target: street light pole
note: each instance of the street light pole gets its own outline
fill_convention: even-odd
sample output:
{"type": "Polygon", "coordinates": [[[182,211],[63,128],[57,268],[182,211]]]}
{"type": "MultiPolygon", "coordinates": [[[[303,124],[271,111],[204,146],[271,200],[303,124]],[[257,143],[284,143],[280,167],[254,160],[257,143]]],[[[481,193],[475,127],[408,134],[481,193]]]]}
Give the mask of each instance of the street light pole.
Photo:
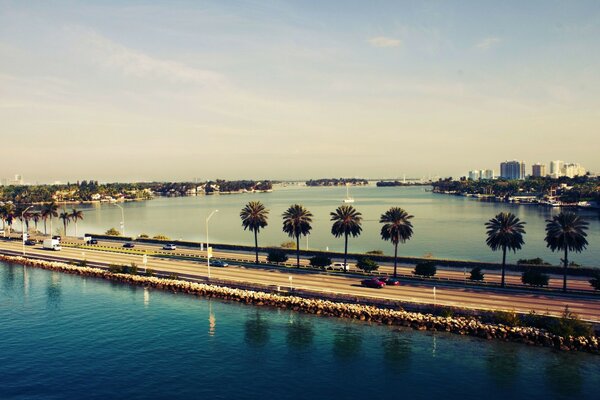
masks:
{"type": "Polygon", "coordinates": [[[24,218],[25,220],[24,214],[25,216],[26,211],[33,207],[33,205],[32,205],[23,210],[21,215],[22,229],[22,255],[25,256],[25,243],[26,239],[25,238],[26,234],[25,229],[26,224],[24,218]]]}
{"type": "Polygon", "coordinates": [[[124,230],[125,226],[124,215],[124,210],[122,206],[116,203],[114,203],[116,206],[120,208],[122,216],[121,221],[121,232],[122,236],[125,236],[125,232],[124,230]]]}
{"type": "Polygon", "coordinates": [[[206,219],[206,245],[207,259],[207,263],[208,279],[210,279],[210,257],[211,255],[209,251],[209,228],[208,224],[210,219],[215,213],[219,211],[218,209],[212,212],[206,219]]]}

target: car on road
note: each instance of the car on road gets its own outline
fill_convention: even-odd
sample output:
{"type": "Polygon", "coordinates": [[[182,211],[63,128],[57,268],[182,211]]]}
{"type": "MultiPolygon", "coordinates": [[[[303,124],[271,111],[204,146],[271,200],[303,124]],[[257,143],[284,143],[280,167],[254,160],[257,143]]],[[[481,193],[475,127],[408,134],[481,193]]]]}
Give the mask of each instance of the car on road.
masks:
{"type": "Polygon", "coordinates": [[[396,278],[390,277],[379,277],[378,280],[385,283],[386,285],[391,286],[398,286],[400,285],[400,281],[396,278]]]}
{"type": "Polygon", "coordinates": [[[25,241],[25,245],[32,246],[36,245],[37,244],[37,240],[33,239],[29,239],[25,241]]]}
{"type": "Polygon", "coordinates": [[[176,245],[172,244],[166,244],[161,248],[164,250],[176,250],[176,245]]]}
{"type": "Polygon", "coordinates": [[[380,289],[385,287],[386,286],[385,282],[383,282],[376,278],[368,278],[370,279],[365,279],[361,281],[361,285],[365,287],[373,288],[377,288],[380,289]]]}
{"type": "Polygon", "coordinates": [[[135,246],[135,244],[131,242],[128,242],[122,245],[123,248],[134,248],[135,246]]]}
{"type": "Polygon", "coordinates": [[[89,239],[89,244],[98,244],[98,240],[96,239],[91,239],[90,241],[89,239]]]}
{"type": "Polygon", "coordinates": [[[220,267],[227,267],[229,264],[227,262],[220,260],[211,260],[210,263],[211,266],[220,267]]]}
{"type": "Polygon", "coordinates": [[[345,265],[343,262],[335,262],[330,265],[329,269],[334,270],[347,272],[350,271],[350,265],[346,263],[345,265]]]}
{"type": "Polygon", "coordinates": [[[56,236],[52,236],[52,239],[56,240],[61,241],[61,236],[59,235],[54,235],[56,236]]]}

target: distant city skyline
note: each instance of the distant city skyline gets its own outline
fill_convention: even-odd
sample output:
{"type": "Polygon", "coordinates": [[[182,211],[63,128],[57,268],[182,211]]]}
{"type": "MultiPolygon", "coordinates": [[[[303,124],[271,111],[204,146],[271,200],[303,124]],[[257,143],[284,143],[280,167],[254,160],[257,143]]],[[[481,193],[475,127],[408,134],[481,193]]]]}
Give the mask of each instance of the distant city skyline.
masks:
{"type": "Polygon", "coordinates": [[[600,3],[596,1],[553,2],[543,1],[420,2],[400,1],[351,2],[263,1],[150,2],[90,1],[25,2],[0,0],[0,131],[4,147],[0,177],[22,175],[26,183],[94,179],[105,182],[128,181],[215,179],[302,179],[326,177],[461,177],[474,168],[497,168],[504,159],[532,160],[527,166],[542,160],[572,160],[595,172],[600,171],[600,121],[597,116],[600,105],[600,51],[600,3]]]}

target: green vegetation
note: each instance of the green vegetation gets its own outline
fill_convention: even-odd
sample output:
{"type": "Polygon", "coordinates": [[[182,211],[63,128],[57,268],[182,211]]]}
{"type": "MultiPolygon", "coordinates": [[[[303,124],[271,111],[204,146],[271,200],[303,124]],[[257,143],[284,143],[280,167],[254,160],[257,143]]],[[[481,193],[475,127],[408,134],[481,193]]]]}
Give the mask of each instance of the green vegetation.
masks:
{"type": "Polygon", "coordinates": [[[283,251],[278,249],[273,249],[268,252],[267,259],[268,262],[277,263],[282,263],[287,262],[288,258],[287,254],[283,251]]]}
{"type": "Polygon", "coordinates": [[[543,273],[537,269],[529,269],[522,274],[521,280],[523,284],[528,284],[528,285],[540,287],[547,286],[549,282],[549,276],[543,273]]]}
{"type": "Polygon", "coordinates": [[[267,221],[269,212],[261,202],[257,201],[251,201],[240,211],[240,217],[245,231],[247,229],[254,233],[255,245],[255,263],[258,264],[258,242],[257,237],[260,230],[268,225],[267,221]]]}
{"type": "Polygon", "coordinates": [[[524,243],[523,236],[525,232],[524,228],[525,222],[521,222],[513,213],[501,212],[491,219],[485,224],[487,231],[487,237],[486,244],[494,251],[501,249],[503,254],[501,272],[501,287],[505,287],[505,277],[506,255],[507,250],[511,250],[515,252],[520,249],[524,243]]]}
{"type": "Polygon", "coordinates": [[[291,237],[295,237],[296,241],[297,268],[300,268],[300,254],[299,248],[300,236],[305,236],[310,233],[313,214],[308,211],[307,209],[300,205],[294,204],[287,209],[283,214],[283,231],[291,237]]]}
{"type": "Polygon", "coordinates": [[[379,267],[379,265],[374,261],[369,258],[365,257],[362,257],[357,260],[357,264],[356,264],[358,268],[368,273],[376,271],[379,267]]]}
{"type": "Polygon", "coordinates": [[[296,243],[293,241],[289,241],[285,242],[282,242],[280,245],[280,247],[287,249],[296,249],[296,243]]]}
{"type": "Polygon", "coordinates": [[[483,281],[484,279],[484,275],[482,272],[482,268],[480,267],[475,267],[471,270],[469,280],[474,281],[483,281]]]}
{"type": "Polygon", "coordinates": [[[361,224],[362,218],[362,214],[356,210],[352,205],[342,205],[333,212],[330,213],[330,219],[333,223],[331,230],[332,235],[336,237],[344,236],[344,264],[347,264],[348,242],[348,236],[356,237],[359,236],[362,230],[361,224]]]}
{"type": "Polygon", "coordinates": [[[380,223],[384,224],[381,229],[381,238],[386,241],[391,241],[394,246],[394,278],[397,277],[397,255],[398,245],[400,242],[404,243],[412,238],[413,232],[413,228],[411,220],[413,216],[408,214],[404,209],[397,207],[393,207],[380,216],[380,223]]]}
{"type": "Polygon", "coordinates": [[[521,326],[522,324],[521,318],[519,316],[515,311],[494,311],[492,314],[492,318],[495,323],[513,327],[516,326],[521,326]]]}
{"type": "Polygon", "coordinates": [[[421,262],[417,264],[416,265],[413,274],[421,276],[430,277],[434,277],[437,272],[437,268],[435,262],[429,261],[425,261],[427,262],[421,262]]]}
{"type": "Polygon", "coordinates": [[[600,272],[595,274],[597,275],[596,276],[590,280],[589,281],[589,282],[594,289],[595,290],[600,290],[600,272]]]}
{"type": "Polygon", "coordinates": [[[305,182],[307,186],[341,186],[350,185],[354,186],[359,185],[368,185],[368,181],[364,179],[350,178],[324,178],[322,179],[312,180],[312,179],[305,182]]]}
{"type": "Polygon", "coordinates": [[[571,312],[568,305],[567,305],[560,319],[553,321],[552,325],[548,329],[553,333],[565,337],[573,336],[574,337],[584,336],[588,337],[593,334],[593,330],[590,324],[581,321],[577,315],[571,312]]]}
{"type": "Polygon", "coordinates": [[[332,262],[332,260],[328,257],[321,255],[317,255],[310,258],[310,265],[314,267],[324,268],[329,266],[332,262]]]}
{"type": "Polygon", "coordinates": [[[564,257],[562,260],[564,265],[563,272],[563,292],[567,292],[568,251],[574,251],[578,253],[582,251],[587,247],[588,243],[586,239],[587,234],[585,232],[588,228],[588,223],[572,212],[562,212],[551,219],[547,220],[545,240],[549,248],[553,251],[564,251],[564,257]]]}
{"type": "Polygon", "coordinates": [[[150,236],[144,233],[143,233],[138,236],[138,237],[142,239],[148,239],[149,237],[150,236]]]}
{"type": "Polygon", "coordinates": [[[144,275],[150,277],[151,277],[155,275],[155,271],[153,269],[147,268],[144,275]]]}
{"type": "Polygon", "coordinates": [[[162,240],[167,241],[171,239],[167,236],[162,234],[158,234],[153,237],[153,239],[158,240],[162,240]]]}
{"type": "Polygon", "coordinates": [[[121,234],[122,233],[115,228],[109,228],[105,233],[105,235],[114,236],[120,236],[121,234]]]}
{"type": "Polygon", "coordinates": [[[537,258],[529,259],[519,259],[517,262],[518,265],[543,265],[548,266],[552,264],[546,262],[542,259],[538,257],[537,258]]]}
{"type": "Polygon", "coordinates": [[[370,250],[372,251],[367,251],[366,254],[371,255],[384,255],[384,252],[381,250],[370,250]]]}

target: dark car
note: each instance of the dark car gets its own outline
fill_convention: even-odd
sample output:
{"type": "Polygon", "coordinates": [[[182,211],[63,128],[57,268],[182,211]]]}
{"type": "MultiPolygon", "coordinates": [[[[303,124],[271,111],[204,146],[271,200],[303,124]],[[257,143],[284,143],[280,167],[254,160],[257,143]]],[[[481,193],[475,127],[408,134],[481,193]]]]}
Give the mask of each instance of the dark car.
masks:
{"type": "Polygon", "coordinates": [[[53,237],[51,238],[59,241],[61,241],[61,237],[60,235],[51,236],[53,237]]]}
{"type": "Polygon", "coordinates": [[[124,246],[122,247],[127,248],[134,248],[135,246],[135,244],[130,242],[128,242],[122,245],[124,246]]]}
{"type": "Polygon", "coordinates": [[[227,262],[220,260],[211,260],[210,263],[211,266],[220,267],[227,267],[229,264],[227,262]]]}
{"type": "Polygon", "coordinates": [[[380,279],[375,278],[371,278],[369,279],[365,279],[361,281],[361,285],[367,287],[380,289],[386,286],[386,283],[379,280],[380,279]]]}
{"type": "Polygon", "coordinates": [[[25,241],[25,245],[32,246],[37,244],[37,240],[33,239],[29,239],[25,241]]]}
{"type": "Polygon", "coordinates": [[[89,244],[98,244],[98,240],[96,239],[91,239],[89,242],[89,244]]]}
{"type": "Polygon", "coordinates": [[[379,277],[378,280],[385,283],[386,285],[390,286],[396,286],[400,285],[400,281],[398,279],[391,277],[379,277]]]}

